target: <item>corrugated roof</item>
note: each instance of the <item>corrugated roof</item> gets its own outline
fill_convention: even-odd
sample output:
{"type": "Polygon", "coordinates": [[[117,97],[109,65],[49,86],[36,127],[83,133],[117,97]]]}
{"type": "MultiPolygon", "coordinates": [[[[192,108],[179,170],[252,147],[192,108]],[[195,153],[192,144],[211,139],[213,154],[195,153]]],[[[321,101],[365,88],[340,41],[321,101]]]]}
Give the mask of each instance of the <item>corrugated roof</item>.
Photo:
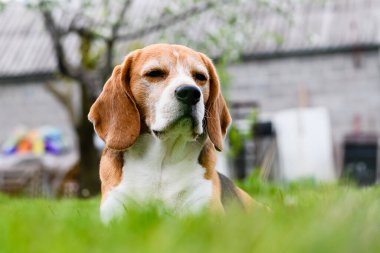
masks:
{"type": "Polygon", "coordinates": [[[10,4],[4,12],[0,13],[0,50],[1,54],[0,61],[0,76],[9,75],[14,75],[38,73],[50,72],[54,71],[56,66],[52,52],[52,48],[49,40],[43,26],[42,20],[36,12],[27,9],[19,4],[10,4]]]}
{"type": "MultiPolygon", "coordinates": [[[[380,0],[367,0],[295,1],[288,1],[277,1],[278,5],[287,3],[284,14],[280,14],[269,7],[258,6],[253,1],[244,1],[238,6],[233,6],[240,9],[237,24],[241,26],[245,33],[236,32],[235,40],[240,44],[245,55],[312,50],[370,44],[380,44],[380,0]]],[[[53,73],[56,69],[56,64],[50,40],[44,28],[41,16],[34,10],[28,9],[19,3],[11,3],[0,15],[0,77],[47,73],[53,73]]],[[[140,41],[146,44],[162,41],[186,44],[193,47],[205,38],[205,34],[218,30],[222,23],[212,12],[207,12],[196,18],[176,24],[168,29],[164,38],[157,32],[144,37],[140,41]],[[183,36],[172,36],[175,32],[181,30],[183,36]]],[[[150,0],[135,1],[126,15],[126,21],[134,27],[139,27],[157,18],[158,8],[164,5],[157,5],[157,1],[150,0]]],[[[78,62],[77,49],[78,42],[74,35],[66,40],[65,46],[71,50],[71,61],[78,62]]],[[[129,46],[122,42],[122,48],[129,46]]],[[[220,53],[216,51],[207,53],[212,54],[220,53]]],[[[225,8],[232,8],[228,4],[225,8]]]]}
{"type": "Polygon", "coordinates": [[[280,36],[280,43],[271,42],[267,38],[247,45],[244,51],[249,53],[256,52],[272,52],[281,51],[308,50],[326,48],[345,47],[350,45],[371,44],[378,44],[380,41],[380,1],[376,0],[335,0],[333,1],[317,1],[295,6],[291,19],[287,20],[280,16],[267,15],[265,14],[255,18],[259,22],[255,27],[253,38],[265,38],[265,34],[271,34],[274,36],[280,36]]]}

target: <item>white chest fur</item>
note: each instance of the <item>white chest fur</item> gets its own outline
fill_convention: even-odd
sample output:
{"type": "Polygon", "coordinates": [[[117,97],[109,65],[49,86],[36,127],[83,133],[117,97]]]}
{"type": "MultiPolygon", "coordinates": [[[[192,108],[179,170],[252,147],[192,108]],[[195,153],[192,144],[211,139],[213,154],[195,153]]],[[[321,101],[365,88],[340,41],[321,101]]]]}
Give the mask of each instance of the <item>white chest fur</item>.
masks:
{"type": "Polygon", "coordinates": [[[137,142],[129,149],[124,154],[124,163],[122,177],[120,184],[108,192],[106,198],[101,207],[101,219],[106,223],[113,219],[121,216],[125,211],[125,206],[130,201],[141,203],[153,200],[157,200],[163,203],[168,207],[179,213],[198,210],[208,203],[212,194],[212,183],[204,178],[205,169],[199,165],[198,158],[202,145],[195,141],[191,142],[186,141],[180,136],[172,139],[160,140],[150,135],[146,134],[140,136],[137,142]]]}

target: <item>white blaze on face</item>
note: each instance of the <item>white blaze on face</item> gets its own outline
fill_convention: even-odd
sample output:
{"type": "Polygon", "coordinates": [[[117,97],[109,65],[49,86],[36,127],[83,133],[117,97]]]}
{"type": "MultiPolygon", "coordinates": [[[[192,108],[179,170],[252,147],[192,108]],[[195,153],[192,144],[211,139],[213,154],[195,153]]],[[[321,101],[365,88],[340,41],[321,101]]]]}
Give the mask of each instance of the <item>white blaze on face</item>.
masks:
{"type": "MultiPolygon", "coordinates": [[[[202,121],[205,113],[204,100],[202,90],[196,84],[192,76],[189,65],[179,60],[178,55],[177,57],[177,64],[170,69],[171,77],[154,105],[154,112],[155,112],[153,124],[151,125],[151,129],[157,131],[164,131],[169,127],[177,120],[184,115],[186,107],[175,97],[175,91],[178,87],[183,85],[195,87],[201,91],[200,101],[195,104],[192,108],[192,114],[194,125],[193,132],[199,135],[203,133],[202,121]]],[[[199,69],[205,69],[200,65],[195,67],[199,69]]],[[[173,55],[176,55],[175,51],[173,55]]]]}

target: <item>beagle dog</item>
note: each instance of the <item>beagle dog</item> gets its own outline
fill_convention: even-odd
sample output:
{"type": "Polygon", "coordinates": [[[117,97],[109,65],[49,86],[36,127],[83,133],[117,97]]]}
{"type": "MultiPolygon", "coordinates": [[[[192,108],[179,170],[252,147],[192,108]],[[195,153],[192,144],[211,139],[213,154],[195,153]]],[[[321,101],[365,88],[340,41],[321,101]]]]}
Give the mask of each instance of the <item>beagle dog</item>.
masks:
{"type": "Polygon", "coordinates": [[[223,140],[231,120],[229,112],[220,90],[220,86],[215,67],[207,56],[181,45],[156,44],[132,52],[127,55],[123,63],[114,68],[112,75],[106,83],[100,95],[90,109],[89,119],[94,125],[96,133],[105,143],[100,164],[100,173],[102,197],[100,210],[102,221],[106,223],[123,215],[125,208],[129,201],[141,203],[151,200],[159,200],[176,212],[193,212],[207,206],[214,210],[223,211],[228,202],[236,202],[245,208],[251,205],[252,201],[248,194],[233,185],[231,181],[215,169],[216,157],[215,149],[219,151],[223,150],[223,140]]]}

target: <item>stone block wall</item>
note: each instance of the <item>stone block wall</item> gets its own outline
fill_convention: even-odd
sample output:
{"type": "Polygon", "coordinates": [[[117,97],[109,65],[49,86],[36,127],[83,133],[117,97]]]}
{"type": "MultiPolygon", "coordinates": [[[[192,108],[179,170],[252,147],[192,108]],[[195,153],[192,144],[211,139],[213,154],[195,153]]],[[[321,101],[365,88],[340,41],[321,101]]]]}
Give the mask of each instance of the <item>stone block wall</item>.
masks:
{"type": "Polygon", "coordinates": [[[232,81],[228,95],[231,102],[239,102],[254,101],[259,104],[259,111],[262,116],[269,115],[279,110],[296,107],[305,104],[309,106],[323,106],[329,109],[333,133],[334,143],[338,146],[342,141],[345,134],[351,132],[353,119],[358,114],[361,119],[361,129],[366,132],[375,132],[380,135],[380,59],[378,51],[359,53],[347,53],[313,56],[309,56],[244,62],[230,66],[228,70],[232,77],[232,81]],[[304,94],[302,100],[300,94],[304,94]]]}

